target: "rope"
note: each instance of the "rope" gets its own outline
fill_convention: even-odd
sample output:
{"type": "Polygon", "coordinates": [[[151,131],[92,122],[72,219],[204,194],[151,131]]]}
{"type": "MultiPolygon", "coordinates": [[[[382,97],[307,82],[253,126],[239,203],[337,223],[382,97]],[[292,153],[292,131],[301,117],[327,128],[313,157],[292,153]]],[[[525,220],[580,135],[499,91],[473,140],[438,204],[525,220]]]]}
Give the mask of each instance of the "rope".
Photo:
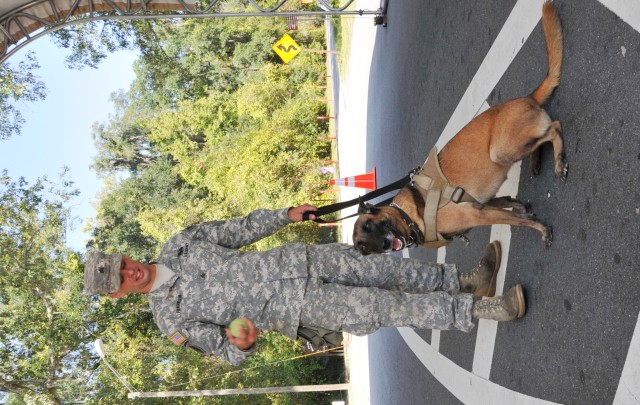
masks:
{"type": "Polygon", "coordinates": [[[277,364],[289,361],[291,361],[323,353],[335,350],[344,348],[344,346],[337,346],[332,348],[297,356],[291,358],[265,364],[233,371],[225,373],[209,376],[194,380],[189,382],[171,385],[165,388],[172,388],[189,384],[197,382],[222,376],[234,374],[256,369],[277,364]]]}

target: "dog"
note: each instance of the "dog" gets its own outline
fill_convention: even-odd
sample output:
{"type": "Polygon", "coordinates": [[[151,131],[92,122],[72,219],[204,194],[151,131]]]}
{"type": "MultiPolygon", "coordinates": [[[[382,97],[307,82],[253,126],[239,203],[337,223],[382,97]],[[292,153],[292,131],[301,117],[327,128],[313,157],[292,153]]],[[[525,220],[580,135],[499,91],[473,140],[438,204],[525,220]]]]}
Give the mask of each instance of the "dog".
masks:
{"type": "Polygon", "coordinates": [[[542,24],[547,50],[548,68],[547,75],[530,96],[506,101],[487,110],[472,120],[446,144],[438,154],[434,147],[420,172],[421,182],[415,180],[400,190],[389,206],[376,207],[361,201],[353,234],[354,247],[363,254],[382,253],[414,246],[437,247],[445,245],[455,236],[462,236],[473,227],[497,224],[506,224],[514,226],[527,226],[540,232],[545,248],[552,244],[552,228],[534,218],[529,206],[509,197],[495,197],[511,166],[531,154],[531,169],[536,176],[540,170],[540,144],[552,142],[554,154],[554,175],[564,181],[568,173],[568,166],[564,152],[560,122],[552,120],[541,106],[546,103],[559,83],[562,57],[562,31],[556,8],[550,1],[543,3],[542,24]],[[444,200],[438,200],[434,195],[445,196],[444,200]]]}

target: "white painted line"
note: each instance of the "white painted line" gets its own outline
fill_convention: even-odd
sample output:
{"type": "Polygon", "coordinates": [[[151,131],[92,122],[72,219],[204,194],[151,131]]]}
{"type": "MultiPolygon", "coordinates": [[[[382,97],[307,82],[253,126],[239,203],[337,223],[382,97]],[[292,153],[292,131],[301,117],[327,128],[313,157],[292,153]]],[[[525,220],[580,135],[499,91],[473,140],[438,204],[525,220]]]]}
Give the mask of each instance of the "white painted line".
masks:
{"type": "Polygon", "coordinates": [[[640,32],[640,2],[636,0],[599,0],[602,4],[628,24],[635,30],[640,32]]]}
{"type": "Polygon", "coordinates": [[[613,405],[636,405],[640,404],[640,314],[639,314],[629,348],[619,383],[613,403],[613,405]]]}
{"type": "Polygon", "coordinates": [[[446,247],[441,247],[437,249],[437,263],[446,263],[446,247]]]}
{"type": "Polygon", "coordinates": [[[431,348],[436,351],[439,352],[440,343],[441,335],[441,331],[436,329],[432,329],[431,332],[432,332],[431,339],[431,348]]]}
{"type": "Polygon", "coordinates": [[[535,398],[510,390],[467,371],[433,349],[411,328],[397,328],[401,335],[417,357],[430,372],[437,378],[439,382],[459,400],[465,404],[470,405],[502,404],[519,405],[532,405],[553,404],[555,403],[535,398]]]}
{"type": "Polygon", "coordinates": [[[368,348],[368,336],[361,336],[349,335],[350,339],[348,346],[346,348],[346,357],[350,360],[348,361],[349,373],[349,379],[351,386],[349,390],[349,403],[361,405],[365,405],[370,403],[370,378],[368,348]]]}
{"type": "Polygon", "coordinates": [[[438,151],[476,115],[481,105],[485,101],[515,57],[534,28],[541,19],[543,0],[519,0],[516,4],[493,44],[479,68],[436,144],[438,151]]]}
{"type": "MultiPolygon", "coordinates": [[[[472,368],[472,373],[489,380],[494,351],[498,323],[495,321],[480,319],[478,323],[478,328],[472,368]]],[[[496,283],[496,295],[501,295],[504,290],[504,284],[507,268],[511,237],[511,227],[508,225],[495,225],[491,227],[490,241],[497,240],[501,242],[502,259],[496,283]]],[[[508,195],[516,198],[521,170],[521,161],[512,166],[508,173],[507,179],[498,191],[497,196],[503,196],[508,195]]]]}
{"type": "MultiPolygon", "coordinates": [[[[431,346],[433,350],[438,351],[440,346],[441,336],[441,330],[431,329],[431,346]]],[[[446,263],[446,247],[441,247],[437,249],[437,260],[436,258],[437,263],[446,263]]]]}

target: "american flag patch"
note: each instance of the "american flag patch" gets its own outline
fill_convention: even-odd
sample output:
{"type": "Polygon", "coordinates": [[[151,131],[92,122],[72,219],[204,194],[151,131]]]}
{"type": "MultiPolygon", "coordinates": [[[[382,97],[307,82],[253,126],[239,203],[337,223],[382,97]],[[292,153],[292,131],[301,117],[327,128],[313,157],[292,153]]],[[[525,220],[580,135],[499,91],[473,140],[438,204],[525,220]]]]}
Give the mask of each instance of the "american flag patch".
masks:
{"type": "Polygon", "coordinates": [[[182,345],[185,341],[186,343],[187,339],[183,334],[178,331],[177,331],[170,335],[169,338],[173,343],[177,345],[182,345]]]}

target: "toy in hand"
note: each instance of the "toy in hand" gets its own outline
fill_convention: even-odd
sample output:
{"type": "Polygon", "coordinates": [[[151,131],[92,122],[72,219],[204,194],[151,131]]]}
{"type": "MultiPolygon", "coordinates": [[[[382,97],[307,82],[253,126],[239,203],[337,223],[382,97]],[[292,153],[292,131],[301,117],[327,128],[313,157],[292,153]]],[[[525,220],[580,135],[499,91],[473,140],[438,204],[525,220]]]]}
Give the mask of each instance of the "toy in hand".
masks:
{"type": "Polygon", "coordinates": [[[241,335],[241,329],[244,329],[245,333],[249,331],[249,328],[247,323],[244,318],[237,318],[232,321],[229,326],[230,333],[235,337],[240,337],[241,335]]]}

